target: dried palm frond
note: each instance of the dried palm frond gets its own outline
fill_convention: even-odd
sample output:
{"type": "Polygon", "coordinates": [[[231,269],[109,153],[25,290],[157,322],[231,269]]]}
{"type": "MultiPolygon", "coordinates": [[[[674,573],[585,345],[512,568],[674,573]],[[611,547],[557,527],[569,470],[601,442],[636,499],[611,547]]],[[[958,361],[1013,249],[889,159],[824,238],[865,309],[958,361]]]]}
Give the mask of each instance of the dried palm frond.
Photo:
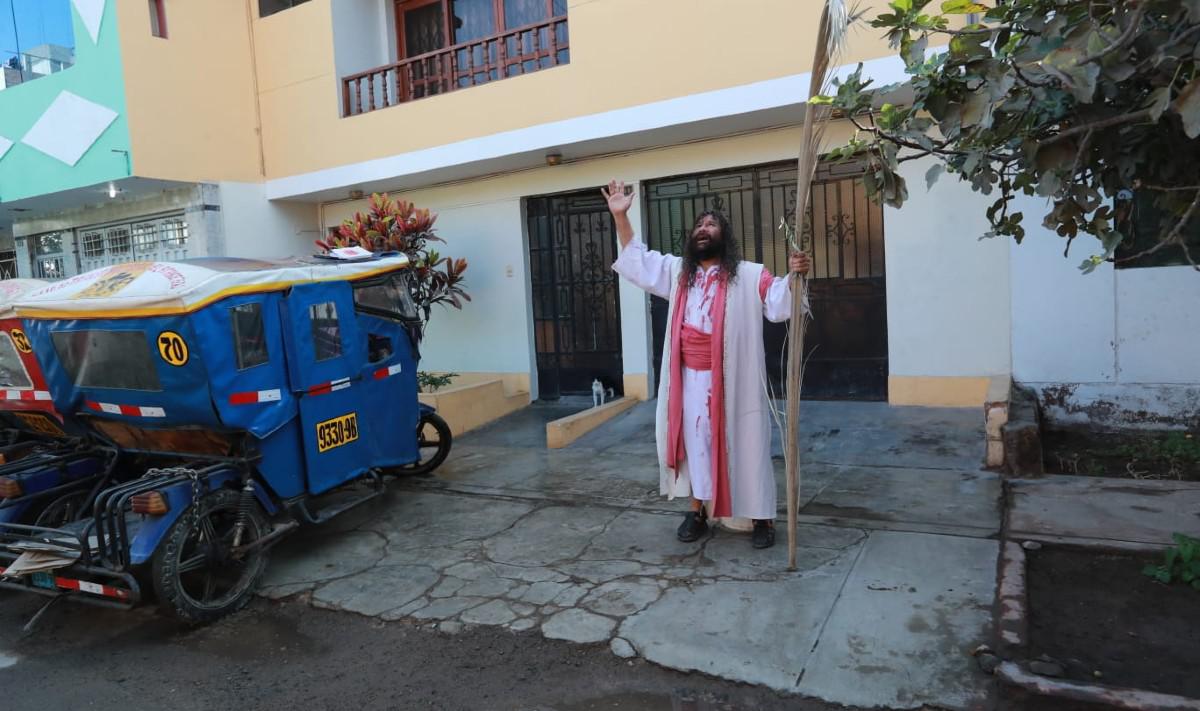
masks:
{"type": "MultiPolygon", "coordinates": [[[[800,470],[799,455],[799,416],[800,392],[803,379],[804,338],[808,317],[803,308],[806,301],[807,284],[805,277],[795,276],[792,286],[792,311],[788,336],[788,358],[786,374],[786,410],[785,463],[787,483],[788,548],[788,570],[795,570],[797,553],[796,528],[798,515],[800,470]]],[[[833,75],[846,44],[849,27],[855,14],[848,9],[844,0],[826,0],[821,15],[809,89],[809,99],[827,93],[832,84],[833,75]]],[[[807,103],[805,111],[798,165],[797,201],[794,216],[795,222],[787,232],[793,251],[807,250],[800,228],[807,212],[811,188],[829,115],[828,106],[807,103]]]]}

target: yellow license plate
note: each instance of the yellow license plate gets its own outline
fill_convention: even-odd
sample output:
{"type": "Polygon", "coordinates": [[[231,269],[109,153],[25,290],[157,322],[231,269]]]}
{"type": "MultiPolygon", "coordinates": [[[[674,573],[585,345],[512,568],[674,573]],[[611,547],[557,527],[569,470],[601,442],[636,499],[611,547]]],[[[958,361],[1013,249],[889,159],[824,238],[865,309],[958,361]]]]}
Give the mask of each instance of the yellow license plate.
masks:
{"type": "Polygon", "coordinates": [[[64,436],[65,432],[46,415],[39,413],[28,413],[16,412],[15,414],[24,424],[28,428],[33,431],[45,434],[53,435],[64,436]]]}
{"type": "Polygon", "coordinates": [[[357,440],[359,435],[356,413],[350,413],[317,423],[316,430],[318,452],[324,452],[357,440]]]}

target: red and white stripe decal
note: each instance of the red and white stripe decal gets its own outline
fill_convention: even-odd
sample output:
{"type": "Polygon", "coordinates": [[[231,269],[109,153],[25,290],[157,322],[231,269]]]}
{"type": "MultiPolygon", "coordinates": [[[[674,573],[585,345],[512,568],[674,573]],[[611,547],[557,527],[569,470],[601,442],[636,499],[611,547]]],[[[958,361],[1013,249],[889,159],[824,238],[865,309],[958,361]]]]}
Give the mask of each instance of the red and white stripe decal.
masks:
{"type": "Polygon", "coordinates": [[[114,404],[91,401],[86,401],[86,406],[94,411],[112,414],[118,414],[127,416],[160,418],[165,416],[165,409],[158,407],[152,407],[114,404]]]}
{"type": "Polygon", "coordinates": [[[47,401],[51,400],[51,394],[47,391],[25,390],[4,390],[0,392],[0,399],[16,401],[47,401]]]}
{"type": "Polygon", "coordinates": [[[307,392],[310,395],[320,395],[344,389],[350,387],[351,383],[349,377],[345,377],[310,387],[307,392]]]}
{"type": "Polygon", "coordinates": [[[280,389],[263,390],[235,393],[230,396],[229,401],[230,405],[238,405],[273,402],[281,401],[282,394],[280,389]]]}
{"type": "Polygon", "coordinates": [[[401,372],[402,368],[401,364],[395,364],[393,365],[378,369],[374,373],[374,379],[378,380],[383,379],[401,372]]]}
{"type": "MultiPolygon", "coordinates": [[[[56,587],[60,589],[71,590],[123,600],[129,599],[130,591],[121,588],[80,580],[55,576],[53,580],[56,587]]],[[[6,569],[0,568],[0,575],[4,575],[6,569]]]]}

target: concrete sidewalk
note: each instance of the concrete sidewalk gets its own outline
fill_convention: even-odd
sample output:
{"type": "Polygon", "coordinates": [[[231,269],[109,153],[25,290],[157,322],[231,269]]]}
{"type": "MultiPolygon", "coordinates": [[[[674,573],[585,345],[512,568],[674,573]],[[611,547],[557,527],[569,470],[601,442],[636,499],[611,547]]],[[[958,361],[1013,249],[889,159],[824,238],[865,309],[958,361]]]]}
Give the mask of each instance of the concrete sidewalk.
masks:
{"type": "Polygon", "coordinates": [[[773,550],[755,551],[746,535],[717,530],[698,543],[682,544],[673,537],[684,502],[669,503],[658,496],[651,404],[643,404],[563,450],[545,450],[543,421],[552,414],[535,407],[463,438],[435,478],[403,481],[381,502],[282,545],[273,556],[263,594],[276,598],[307,594],[314,604],[390,620],[410,619],[435,622],[448,633],[470,625],[500,625],[584,643],[608,643],[616,655],[638,655],[663,665],[859,706],[973,708],[986,698],[989,679],[976,670],[969,651],[986,639],[995,585],[1000,488],[997,476],[979,469],[983,442],[980,415],[974,410],[906,409],[871,403],[805,403],[803,501],[798,572],[787,573],[784,530],[773,550]]]}
{"type": "Polygon", "coordinates": [[[1015,480],[1011,482],[1011,508],[1009,516],[1009,536],[1015,540],[1032,539],[1082,545],[1143,548],[1173,545],[1172,536],[1175,532],[1194,533],[1200,526],[1200,482],[1165,480],[1141,480],[1072,476],[1047,476],[1039,479],[1015,480]]]}

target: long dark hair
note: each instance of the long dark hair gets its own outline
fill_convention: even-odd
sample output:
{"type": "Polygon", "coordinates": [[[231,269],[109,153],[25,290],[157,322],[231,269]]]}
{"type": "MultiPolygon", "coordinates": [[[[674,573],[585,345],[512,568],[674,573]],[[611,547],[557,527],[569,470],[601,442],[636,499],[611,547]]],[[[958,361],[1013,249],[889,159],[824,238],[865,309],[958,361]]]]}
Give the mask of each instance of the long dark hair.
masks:
{"type": "Polygon", "coordinates": [[[697,216],[692,229],[688,234],[683,247],[683,261],[681,277],[685,286],[691,287],[695,283],[700,262],[690,247],[695,228],[706,217],[713,217],[717,222],[720,230],[721,242],[723,249],[719,269],[723,278],[730,284],[736,281],[738,266],[741,260],[740,247],[734,236],[730,222],[723,213],[715,210],[705,210],[697,216]]]}

